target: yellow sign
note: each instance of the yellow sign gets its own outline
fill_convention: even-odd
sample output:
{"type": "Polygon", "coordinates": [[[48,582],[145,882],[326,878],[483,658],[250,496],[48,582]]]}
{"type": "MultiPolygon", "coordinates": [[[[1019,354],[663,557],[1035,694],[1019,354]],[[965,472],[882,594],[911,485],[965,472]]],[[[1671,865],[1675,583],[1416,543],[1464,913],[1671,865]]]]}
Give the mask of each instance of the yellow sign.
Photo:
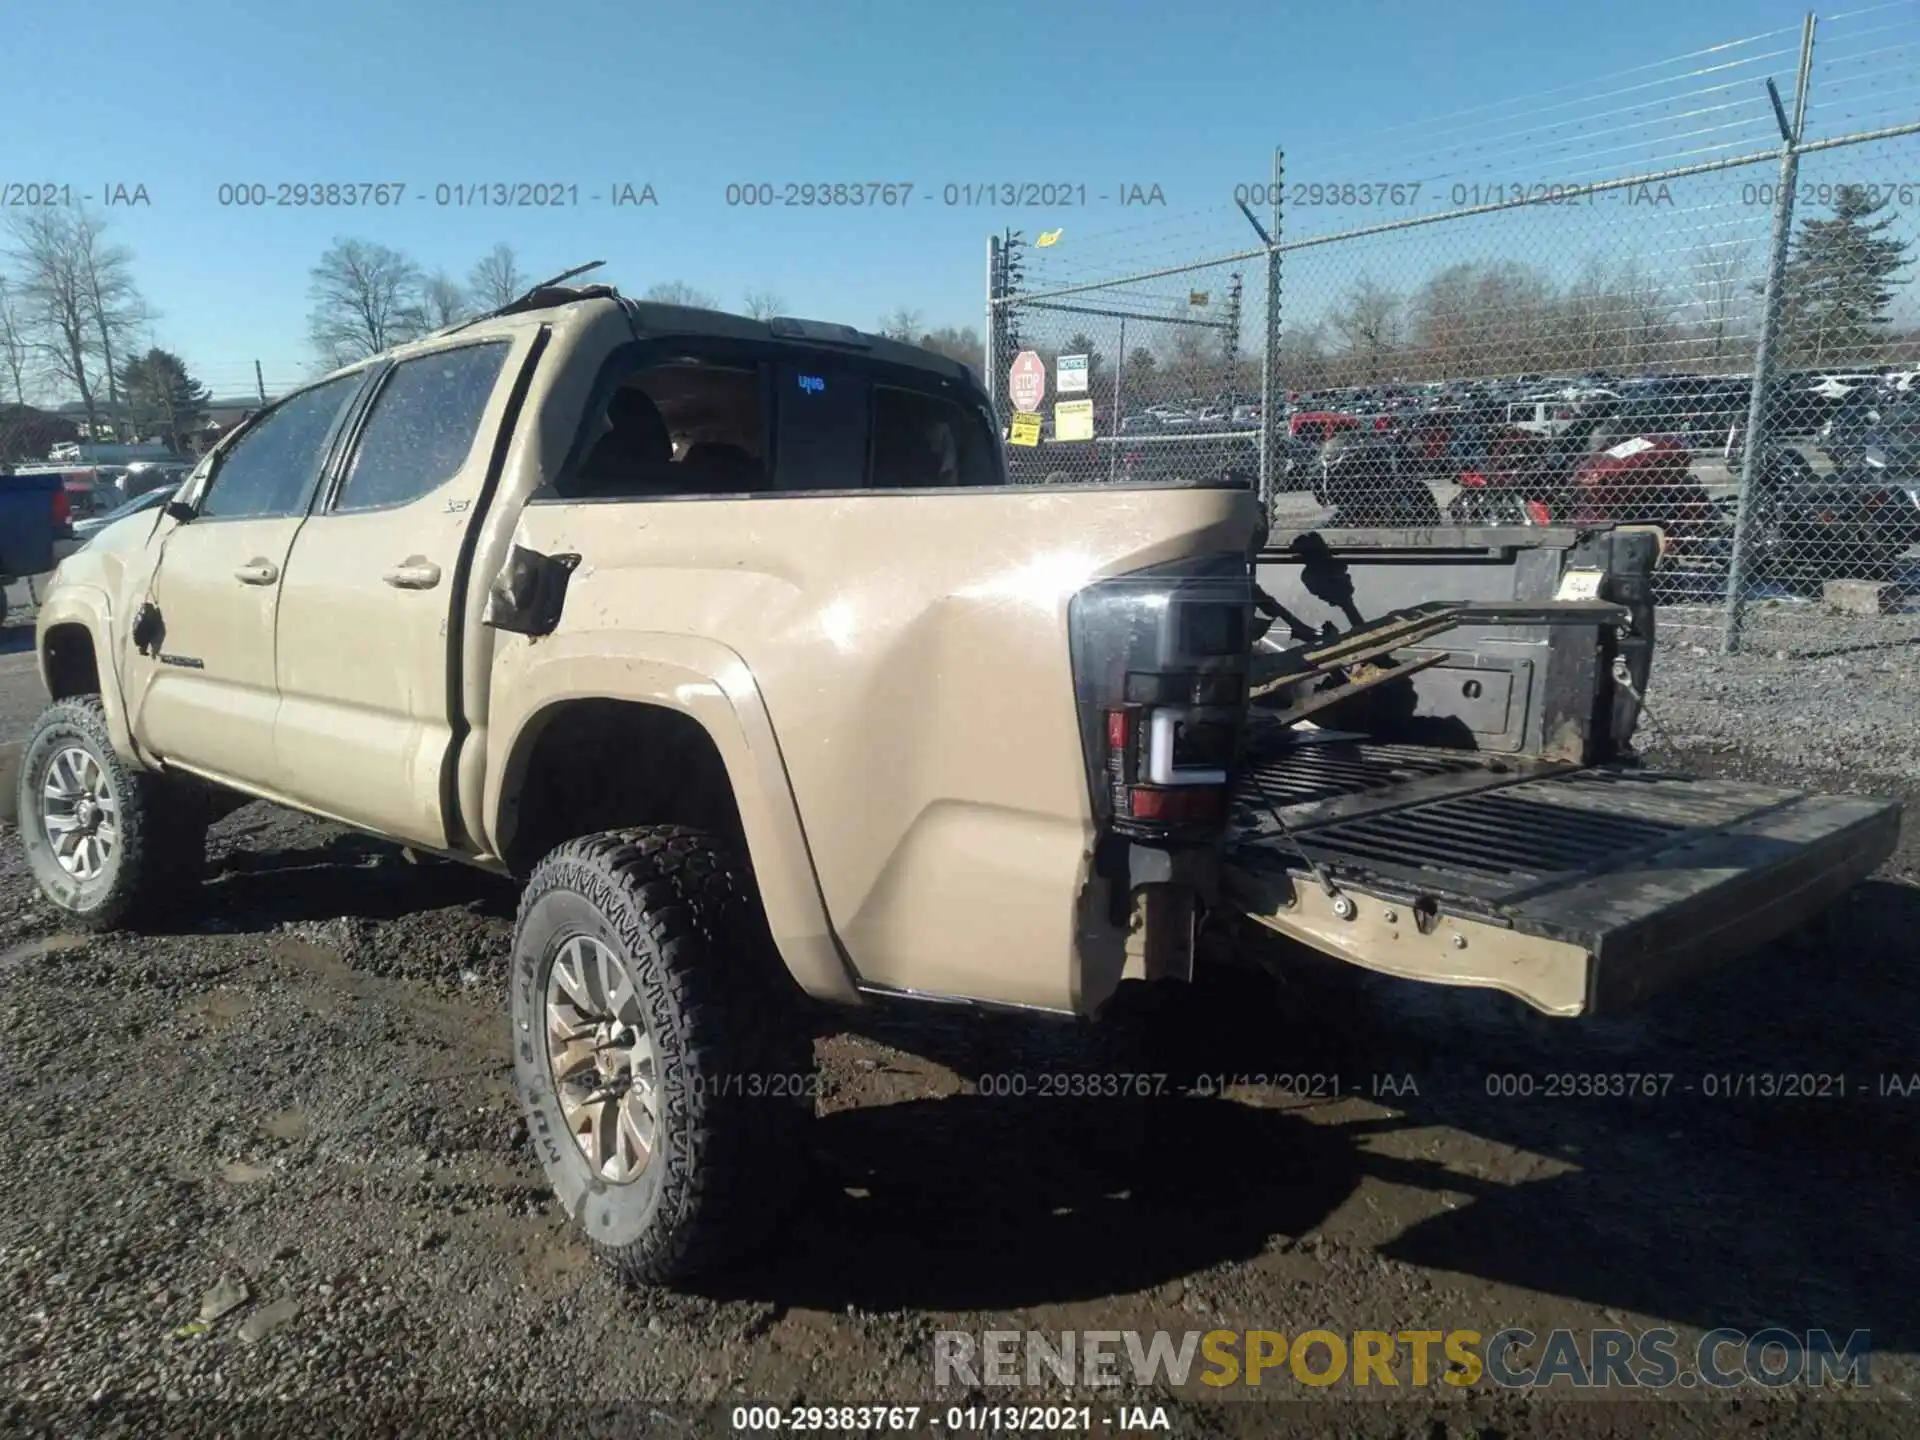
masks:
{"type": "Polygon", "coordinates": [[[1058,243],[1064,229],[1055,229],[1050,231],[1039,232],[1035,242],[1036,247],[1048,247],[1058,243]]]}
{"type": "Polygon", "coordinates": [[[1089,400],[1059,401],[1054,409],[1055,439],[1059,441],[1080,440],[1091,440],[1095,438],[1094,425],[1093,402],[1089,400]]]}
{"type": "Polygon", "coordinates": [[[1040,443],[1041,433],[1041,417],[1036,413],[1016,413],[1012,419],[1009,441],[1013,445],[1035,447],[1040,443]]]}

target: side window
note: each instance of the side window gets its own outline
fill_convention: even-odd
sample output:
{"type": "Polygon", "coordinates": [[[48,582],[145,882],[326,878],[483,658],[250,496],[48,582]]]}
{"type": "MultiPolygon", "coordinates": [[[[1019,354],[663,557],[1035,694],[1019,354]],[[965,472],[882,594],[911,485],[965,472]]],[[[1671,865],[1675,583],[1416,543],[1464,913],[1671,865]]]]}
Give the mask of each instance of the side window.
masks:
{"type": "Polygon", "coordinates": [[[984,419],[948,397],[878,384],[872,394],[873,435],[871,484],[877,488],[984,487],[1004,484],[984,419]]]}
{"type": "Polygon", "coordinates": [[[301,510],[323,457],[321,453],[339,414],[361,385],[362,374],[344,375],[287,399],[238,440],[218,468],[201,499],[198,513],[207,519],[279,517],[301,510]]]}
{"type": "Polygon", "coordinates": [[[784,362],[774,365],[776,408],[779,430],[777,450],[778,488],[784,491],[857,490],[866,485],[870,430],[869,408],[872,386],[863,375],[822,367],[784,362]]]}
{"type": "Polygon", "coordinates": [[[648,496],[755,493],[767,489],[761,373],[757,366],[717,364],[689,358],[645,367],[624,379],[596,423],[599,432],[576,470],[554,487],[561,498],[615,498],[648,496]]]}
{"type": "Polygon", "coordinates": [[[403,505],[424,496],[451,479],[466,463],[510,348],[504,341],[457,348],[404,361],[387,378],[374,402],[333,508],[335,512],[363,511],[403,505]]]}

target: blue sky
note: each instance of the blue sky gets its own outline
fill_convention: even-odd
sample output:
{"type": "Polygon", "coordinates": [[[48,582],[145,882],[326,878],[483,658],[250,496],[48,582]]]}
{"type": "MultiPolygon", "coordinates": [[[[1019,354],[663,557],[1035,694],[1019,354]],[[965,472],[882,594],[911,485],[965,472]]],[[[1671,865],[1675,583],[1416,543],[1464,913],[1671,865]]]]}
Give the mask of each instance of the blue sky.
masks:
{"type": "MultiPolygon", "coordinates": [[[[749,286],[778,291],[790,311],[870,326],[898,305],[919,310],[928,323],[980,324],[985,235],[1002,225],[1062,226],[1061,264],[1080,238],[1148,221],[1138,253],[1162,260],[1177,250],[1178,217],[1207,209],[1206,234],[1237,245],[1248,232],[1220,210],[1235,183],[1264,177],[1273,144],[1390,164],[1391,147],[1425,139],[1424,123],[1522,92],[1599,86],[1598,78],[1721,42],[1797,27],[1802,8],[1773,0],[1642,0],[1551,9],[1538,3],[1116,4],[732,3],[535,6],[429,0],[266,7],[208,0],[27,5],[8,6],[9,51],[34,63],[10,70],[0,181],[59,180],[98,197],[110,183],[145,186],[151,205],[107,211],[159,316],[153,331],[223,394],[247,386],[256,357],[273,384],[306,369],[307,270],[335,235],[373,238],[458,275],[495,242],[508,241],[537,274],[600,258],[627,291],[678,278],[736,304],[749,286]],[[1003,180],[1063,181],[1102,194],[1127,184],[1160,185],[1167,207],[1005,211],[945,204],[944,185],[1003,180]],[[223,182],[405,181],[406,203],[372,211],[241,210],[217,203],[223,182]],[[750,210],[725,204],[729,181],[912,181],[915,198],[899,209],[750,210]],[[499,180],[577,184],[582,204],[543,211],[437,207],[436,185],[499,180]],[[622,183],[653,185],[658,206],[618,210],[587,198],[622,183]]],[[[1791,78],[1789,58],[1760,68],[1791,78]]]]}

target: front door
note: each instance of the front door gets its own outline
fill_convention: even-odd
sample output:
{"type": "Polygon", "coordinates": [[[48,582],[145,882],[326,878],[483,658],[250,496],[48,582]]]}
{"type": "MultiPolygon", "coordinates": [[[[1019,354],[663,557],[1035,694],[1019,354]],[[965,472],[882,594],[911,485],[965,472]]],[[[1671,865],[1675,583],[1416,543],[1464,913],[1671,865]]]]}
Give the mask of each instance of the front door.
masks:
{"type": "Polygon", "coordinates": [[[282,574],[336,428],[366,376],[355,372],[293,395],[256,421],[220,460],[196,501],[194,517],[163,537],[147,596],[160,615],[153,645],[143,654],[129,647],[126,674],[131,720],[146,747],[172,764],[252,788],[274,788],[275,624],[282,574]]]}
{"type": "Polygon", "coordinates": [[[334,493],[324,497],[293,542],[280,592],[277,653],[279,786],[287,797],[359,826],[428,848],[449,847],[442,797],[442,776],[461,707],[450,691],[456,650],[468,632],[456,580],[464,538],[481,510],[486,471],[508,404],[511,342],[494,341],[458,346],[403,360],[381,382],[334,493]]]}

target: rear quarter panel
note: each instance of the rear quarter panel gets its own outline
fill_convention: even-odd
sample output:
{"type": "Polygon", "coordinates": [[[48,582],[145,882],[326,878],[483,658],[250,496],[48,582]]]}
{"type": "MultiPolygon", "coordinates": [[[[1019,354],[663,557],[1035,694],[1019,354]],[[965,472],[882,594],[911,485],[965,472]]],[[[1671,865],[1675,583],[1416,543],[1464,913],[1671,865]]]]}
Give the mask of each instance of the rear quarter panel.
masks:
{"type": "MultiPolygon", "coordinates": [[[[759,763],[792,797],[824,914],[862,982],[1064,1011],[1076,1009],[1090,937],[1081,933],[1093,834],[1067,641],[1067,602],[1086,582],[1193,554],[1248,550],[1258,522],[1258,502],[1243,490],[1028,489],[987,491],[534,504],[521,511],[515,541],[534,550],[581,555],[557,634],[541,641],[502,633],[494,642],[492,774],[536,696],[542,646],[619,656],[633,686],[644,687],[649,654],[690,654],[689,641],[706,642],[738,658],[736,674],[714,677],[721,692],[756,693],[767,717],[759,763]]],[[[780,858],[754,854],[757,873],[780,858]]]]}

